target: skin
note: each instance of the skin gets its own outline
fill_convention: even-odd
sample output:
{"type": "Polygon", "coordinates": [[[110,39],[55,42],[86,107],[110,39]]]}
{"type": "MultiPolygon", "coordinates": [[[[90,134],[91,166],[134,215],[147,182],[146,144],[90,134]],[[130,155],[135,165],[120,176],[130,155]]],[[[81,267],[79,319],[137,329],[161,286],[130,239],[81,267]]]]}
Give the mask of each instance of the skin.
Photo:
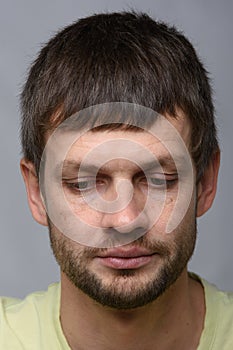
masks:
{"type": "MultiPolygon", "coordinates": [[[[122,274],[120,268],[109,267],[94,255],[88,254],[88,248],[66,237],[50,222],[50,238],[54,241],[54,253],[61,267],[61,295],[60,318],[63,331],[68,343],[73,350],[79,349],[112,350],[124,348],[128,350],[135,349],[143,350],[148,349],[155,349],[164,350],[171,349],[178,350],[197,349],[203,328],[205,313],[205,303],[202,285],[188,276],[186,260],[191,256],[195,239],[195,220],[210,208],[215,197],[219,164],[219,152],[215,152],[198,185],[193,187],[193,193],[188,210],[179,226],[170,234],[166,234],[166,224],[173,209],[177,193],[174,187],[169,190],[168,200],[156,224],[147,231],[143,238],[154,248],[160,242],[165,248],[166,254],[155,255],[142,267],[131,269],[135,272],[127,277],[122,274]],[[124,293],[129,296],[133,290],[141,291],[143,287],[147,287],[151,279],[157,280],[160,272],[166,264],[168,258],[172,259],[181,247],[189,247],[189,256],[183,257],[184,265],[177,277],[155,300],[139,307],[117,309],[108,305],[103,306],[77,287],[65,270],[65,265],[56,242],[63,242],[77,264],[83,263],[89,272],[98,277],[105,289],[109,290],[112,285],[117,295],[124,293]],[[84,261],[76,257],[83,255],[84,261]]],[[[126,225],[134,225],[135,219],[143,208],[147,192],[142,181],[136,181],[133,185],[135,194],[129,204],[123,209],[113,214],[96,212],[93,216],[93,210],[76,195],[79,205],[73,200],[74,194],[68,187],[64,186],[64,191],[70,204],[72,211],[86,220],[89,224],[104,228],[115,228],[121,232],[126,225]]],[[[135,133],[120,130],[110,131],[89,132],[76,142],[67,155],[67,159],[83,158],[87,152],[95,148],[102,140],[124,138],[138,141],[158,157],[163,150],[162,143],[144,132],[135,133]]],[[[120,159],[113,159],[109,164],[108,168],[104,170],[111,182],[100,181],[99,193],[107,200],[113,201],[117,196],[114,184],[116,180],[126,179],[131,181],[139,171],[132,162],[120,159]]],[[[41,199],[38,181],[33,164],[22,158],[21,167],[27,190],[29,205],[35,220],[43,225],[48,225],[47,214],[41,199]]],[[[181,113],[177,119],[167,117],[182,137],[188,149],[190,148],[190,126],[188,120],[181,113]]],[[[126,250],[135,247],[136,243],[132,242],[122,248],[126,250]]],[[[170,171],[165,167],[165,174],[170,171]]],[[[168,136],[167,142],[171,141],[168,136]]]]}

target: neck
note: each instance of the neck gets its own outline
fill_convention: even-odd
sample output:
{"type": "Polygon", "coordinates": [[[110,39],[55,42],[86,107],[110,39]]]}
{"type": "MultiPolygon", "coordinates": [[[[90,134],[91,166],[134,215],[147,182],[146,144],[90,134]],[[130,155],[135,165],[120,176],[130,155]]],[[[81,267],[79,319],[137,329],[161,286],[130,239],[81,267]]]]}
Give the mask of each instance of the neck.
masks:
{"type": "Polygon", "coordinates": [[[117,310],[104,307],[91,299],[72,284],[68,279],[65,274],[61,274],[61,301],[60,316],[62,328],[65,336],[72,350],[85,350],[89,349],[102,350],[112,350],[123,348],[128,350],[139,349],[154,349],[165,350],[169,349],[178,350],[188,349],[191,350],[197,348],[203,327],[205,311],[203,289],[200,283],[191,279],[185,270],[175,283],[161,296],[151,304],[132,310],[117,310]]]}

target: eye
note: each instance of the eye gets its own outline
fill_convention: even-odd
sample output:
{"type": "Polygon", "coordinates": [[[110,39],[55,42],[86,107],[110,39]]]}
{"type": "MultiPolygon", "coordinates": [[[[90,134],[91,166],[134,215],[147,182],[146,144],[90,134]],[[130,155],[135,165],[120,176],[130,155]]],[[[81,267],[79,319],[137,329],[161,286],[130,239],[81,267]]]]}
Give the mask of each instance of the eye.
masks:
{"type": "Polygon", "coordinates": [[[78,179],[74,181],[69,181],[67,180],[63,181],[64,185],[69,189],[76,192],[80,193],[82,192],[94,190],[96,186],[96,181],[92,179],[78,179]]]}
{"type": "Polygon", "coordinates": [[[72,184],[74,188],[76,188],[81,191],[84,190],[86,190],[92,188],[95,184],[93,182],[89,181],[80,181],[76,183],[74,183],[72,184]]]}
{"type": "Polygon", "coordinates": [[[155,176],[155,178],[151,177],[152,178],[148,178],[148,182],[155,186],[165,186],[167,182],[168,181],[164,178],[165,179],[160,178],[156,178],[155,176]]]}
{"type": "Polygon", "coordinates": [[[176,174],[161,174],[158,173],[154,174],[147,174],[147,176],[143,177],[141,180],[142,183],[147,185],[148,186],[152,189],[169,189],[173,187],[177,184],[178,179],[178,175],[176,174]]]}
{"type": "Polygon", "coordinates": [[[95,177],[84,177],[86,178],[70,179],[63,179],[63,185],[69,190],[75,194],[88,193],[92,193],[92,192],[104,190],[107,185],[107,180],[103,178],[95,177]]]}

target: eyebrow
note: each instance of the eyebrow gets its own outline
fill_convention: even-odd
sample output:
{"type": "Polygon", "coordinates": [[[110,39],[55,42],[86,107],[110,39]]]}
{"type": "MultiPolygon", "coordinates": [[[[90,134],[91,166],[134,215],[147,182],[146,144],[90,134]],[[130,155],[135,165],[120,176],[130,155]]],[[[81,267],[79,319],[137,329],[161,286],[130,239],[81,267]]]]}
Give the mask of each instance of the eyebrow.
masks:
{"type": "MultiPolygon", "coordinates": [[[[77,173],[81,170],[88,173],[93,174],[97,174],[102,168],[102,171],[109,169],[106,165],[100,166],[96,164],[83,163],[77,160],[73,159],[69,159],[60,163],[55,166],[55,174],[62,170],[62,174],[73,173],[77,173]]],[[[136,164],[137,167],[139,167],[145,171],[151,171],[156,169],[160,167],[170,169],[177,171],[177,166],[179,166],[185,162],[185,156],[179,155],[174,159],[168,156],[162,156],[157,158],[157,162],[155,159],[151,161],[145,162],[141,162],[140,164],[136,164]]]]}
{"type": "Polygon", "coordinates": [[[74,160],[65,160],[65,161],[59,164],[56,168],[62,169],[62,171],[63,173],[67,171],[77,172],[81,169],[85,171],[91,173],[96,172],[101,168],[97,165],[93,164],[84,163],[74,160]]]}

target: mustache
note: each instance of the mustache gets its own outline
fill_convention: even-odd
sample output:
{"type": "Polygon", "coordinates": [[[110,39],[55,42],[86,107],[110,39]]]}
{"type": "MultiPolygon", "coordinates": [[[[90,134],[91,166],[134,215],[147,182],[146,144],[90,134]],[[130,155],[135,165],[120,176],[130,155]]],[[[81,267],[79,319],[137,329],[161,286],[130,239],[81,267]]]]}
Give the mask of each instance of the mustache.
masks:
{"type": "MultiPolygon", "coordinates": [[[[142,248],[152,253],[156,253],[162,255],[167,255],[170,251],[169,246],[163,242],[158,240],[154,240],[148,239],[149,238],[145,235],[128,244],[118,246],[119,247],[124,247],[131,248],[133,247],[142,248]]],[[[83,251],[82,250],[82,255],[89,258],[93,257],[97,255],[107,253],[110,248],[104,248],[86,247],[86,245],[83,251]]],[[[117,249],[117,247],[117,246],[113,246],[113,247],[117,249]]]]}
{"type": "MultiPolygon", "coordinates": [[[[111,244],[107,244],[107,247],[96,247],[84,245],[75,241],[72,242],[79,245],[79,249],[81,245],[82,247],[81,251],[80,249],[76,252],[77,256],[84,258],[93,258],[96,256],[107,253],[109,249],[121,247],[128,248],[128,249],[133,248],[141,248],[146,250],[152,254],[156,253],[163,256],[168,256],[171,249],[171,245],[176,245],[176,242],[171,243],[165,243],[158,239],[154,239],[148,238],[150,232],[145,231],[144,235],[141,235],[137,238],[131,241],[131,243],[121,244],[111,244]]],[[[60,235],[63,236],[63,240],[61,236],[57,239],[57,243],[61,246],[68,244],[69,238],[65,236],[60,232],[60,235]]],[[[53,226],[50,220],[48,218],[48,225],[51,244],[54,242],[53,226]]],[[[112,232],[108,231],[110,237],[112,232]]],[[[129,234],[135,234],[134,231],[129,234]]],[[[128,233],[124,234],[128,237],[128,233]]],[[[135,237],[138,233],[137,231],[135,237]]],[[[111,238],[108,239],[111,241],[111,238]]],[[[110,229],[114,231],[114,229],[110,229]]]]}

